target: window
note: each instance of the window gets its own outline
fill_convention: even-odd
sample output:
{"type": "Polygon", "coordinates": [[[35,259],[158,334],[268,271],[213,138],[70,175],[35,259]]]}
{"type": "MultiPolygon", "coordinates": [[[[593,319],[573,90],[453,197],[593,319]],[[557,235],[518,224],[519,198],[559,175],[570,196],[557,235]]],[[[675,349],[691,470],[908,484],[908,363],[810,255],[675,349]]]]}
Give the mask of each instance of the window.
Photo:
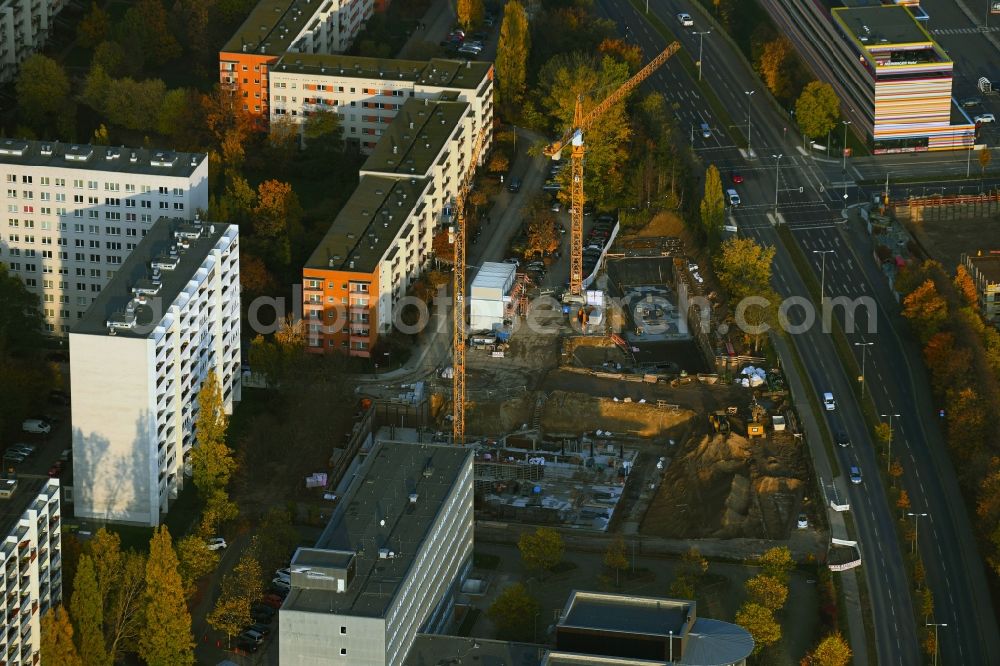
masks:
{"type": "Polygon", "coordinates": [[[32,199],[33,197],[33,192],[28,190],[23,190],[22,193],[23,198],[28,199],[32,199]]]}
{"type": "Polygon", "coordinates": [[[93,190],[99,189],[98,188],[98,182],[96,181],[88,181],[88,189],[93,190]]]}
{"type": "Polygon", "coordinates": [[[56,202],[65,202],[66,200],[66,195],[63,193],[56,193],[55,198],[56,202]]]}
{"type": "Polygon", "coordinates": [[[142,202],[141,200],[141,207],[143,208],[147,208],[147,209],[151,208],[151,202],[147,200],[143,200],[142,202]]]}
{"type": "Polygon", "coordinates": [[[126,199],[125,202],[125,207],[129,208],[133,208],[136,207],[136,201],[133,199],[126,199]]]}
{"type": "Polygon", "coordinates": [[[182,188],[178,188],[174,187],[172,191],[174,196],[183,196],[184,193],[182,188]]]}
{"type": "Polygon", "coordinates": [[[88,204],[92,205],[96,205],[100,202],[99,201],[98,197],[90,196],[88,198],[88,204]]]}
{"type": "Polygon", "coordinates": [[[105,185],[105,191],[120,191],[120,183],[106,182],[105,185]]]}
{"type": "Polygon", "coordinates": [[[161,186],[157,189],[159,189],[159,194],[165,197],[168,193],[168,188],[164,186],[161,186]]]}
{"type": "Polygon", "coordinates": [[[136,190],[136,186],[133,184],[126,183],[125,186],[125,192],[128,193],[134,193],[136,190]]]}
{"type": "Polygon", "coordinates": [[[342,655],[346,655],[347,653],[347,649],[345,648],[341,648],[340,653],[342,655]]]}
{"type": "Polygon", "coordinates": [[[23,175],[22,178],[22,183],[29,184],[33,183],[32,182],[32,176],[28,175],[23,175]]]}
{"type": "Polygon", "coordinates": [[[175,202],[173,205],[174,210],[183,210],[185,205],[181,202],[175,202]]]}
{"type": "Polygon", "coordinates": [[[55,185],[58,187],[65,187],[67,181],[63,178],[55,178],[55,185]]]}
{"type": "Polygon", "coordinates": [[[73,182],[73,187],[76,189],[82,189],[83,187],[83,180],[81,179],[74,179],[73,182]]]}
{"type": "Polygon", "coordinates": [[[40,199],[44,201],[46,201],[50,200],[50,193],[48,192],[44,192],[44,191],[40,193],[40,199]]]}
{"type": "Polygon", "coordinates": [[[8,198],[17,198],[17,190],[15,189],[9,189],[8,188],[7,193],[8,198]]]}
{"type": "Polygon", "coordinates": [[[120,206],[121,202],[119,198],[106,197],[103,203],[107,206],[120,206]]]}
{"type": "Polygon", "coordinates": [[[6,177],[6,182],[9,183],[15,183],[17,182],[17,178],[15,174],[7,174],[6,177]]]}
{"type": "Polygon", "coordinates": [[[345,626],[341,626],[340,628],[340,632],[342,635],[347,634],[347,627],[345,626]]]}

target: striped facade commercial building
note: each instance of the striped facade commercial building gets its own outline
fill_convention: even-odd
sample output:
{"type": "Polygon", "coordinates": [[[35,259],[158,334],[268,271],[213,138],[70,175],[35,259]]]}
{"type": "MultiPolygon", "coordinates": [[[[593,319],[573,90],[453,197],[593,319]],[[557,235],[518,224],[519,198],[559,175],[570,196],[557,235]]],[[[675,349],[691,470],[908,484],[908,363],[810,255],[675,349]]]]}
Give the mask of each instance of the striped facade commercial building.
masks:
{"type": "Polygon", "coordinates": [[[864,103],[863,117],[867,123],[865,127],[876,153],[970,149],[975,141],[975,125],[952,100],[953,61],[913,15],[910,8],[901,4],[865,7],[841,7],[832,10],[832,18],[840,36],[854,54],[849,65],[858,75],[843,78],[841,83],[856,88],[848,98],[864,103]]]}

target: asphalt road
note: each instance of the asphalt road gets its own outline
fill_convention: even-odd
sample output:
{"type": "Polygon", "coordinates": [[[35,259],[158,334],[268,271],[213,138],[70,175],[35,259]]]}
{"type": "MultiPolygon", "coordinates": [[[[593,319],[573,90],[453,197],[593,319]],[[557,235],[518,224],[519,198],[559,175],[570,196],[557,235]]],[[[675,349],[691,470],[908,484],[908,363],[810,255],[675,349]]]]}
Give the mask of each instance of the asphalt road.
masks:
{"type": "MultiPolygon", "coordinates": [[[[891,181],[937,174],[965,175],[967,155],[888,156],[848,160],[826,160],[804,155],[786,117],[769,103],[760,102],[753,96],[751,145],[759,159],[745,161],[740,153],[721,143],[716,147],[694,145],[697,152],[727,173],[737,169],[747,180],[739,189],[745,205],[734,215],[744,233],[779,247],[775,268],[776,286],[781,294],[805,294],[804,286],[771,228],[776,193],[781,218],[790,225],[805,253],[818,262],[812,250],[835,249],[827,261],[827,295],[876,296],[880,304],[878,334],[853,337],[851,342],[872,342],[865,367],[880,413],[897,413],[895,449],[904,465],[904,483],[914,501],[914,511],[932,514],[921,528],[921,547],[936,600],[936,622],[950,622],[953,630],[940,633],[942,654],[958,656],[958,664],[1000,663],[996,626],[982,563],[938,426],[917,350],[892,327],[901,325],[861,232],[844,225],[839,211],[867,196],[856,187],[857,180],[880,180],[888,173],[895,195],[903,192],[904,185],[893,186],[891,181]]],[[[876,641],[879,663],[912,664],[920,660],[908,590],[896,541],[893,513],[884,500],[873,446],[854,395],[857,378],[846,378],[830,339],[816,328],[793,337],[817,393],[832,389],[838,400],[838,410],[828,413],[830,427],[847,430],[854,446],[836,451],[842,471],[854,463],[862,469],[863,482],[849,489],[876,626],[876,641]]],[[[740,57],[723,38],[705,38],[704,73],[737,123],[746,118],[744,92],[760,86],[740,57]]],[[[693,86],[679,77],[683,71],[675,62],[675,70],[652,84],[681,106],[680,119],[709,116],[711,111],[690,92],[693,86]],[[686,101],[694,108],[685,115],[686,101]]],[[[598,3],[651,56],[664,46],[662,37],[641,26],[641,17],[628,5],[606,1],[598,3]]],[[[709,27],[693,2],[666,1],[650,7],[697,54],[697,36],[685,35],[673,15],[682,10],[694,15],[697,31],[709,27]]],[[[979,184],[976,178],[966,183],[921,183],[920,187],[970,188],[979,184]]]]}

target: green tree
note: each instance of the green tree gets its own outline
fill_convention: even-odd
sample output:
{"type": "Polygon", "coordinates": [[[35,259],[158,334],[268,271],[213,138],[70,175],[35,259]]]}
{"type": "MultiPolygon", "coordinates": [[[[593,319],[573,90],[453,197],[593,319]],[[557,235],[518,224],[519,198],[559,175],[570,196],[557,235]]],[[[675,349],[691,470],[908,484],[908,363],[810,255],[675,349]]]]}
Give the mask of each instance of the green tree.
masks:
{"type": "Polygon", "coordinates": [[[199,409],[195,427],[196,445],[192,448],[191,457],[193,481],[202,497],[206,499],[216,492],[225,490],[236,467],[231,450],[225,442],[228,419],[225,413],[221,388],[214,370],[210,369],[197,396],[199,409]]]}
{"type": "Polygon", "coordinates": [[[140,71],[132,62],[127,60],[125,53],[121,45],[114,41],[107,40],[100,43],[95,49],[91,59],[91,69],[99,65],[109,77],[119,77],[129,75],[135,76],[140,71]]]}
{"type": "Polygon", "coordinates": [[[776,249],[772,246],[761,246],[752,239],[742,238],[729,238],[721,245],[721,252],[714,262],[715,272],[721,284],[735,299],[763,292],[769,287],[772,273],[772,264],[776,249]]]}
{"type": "MultiPolygon", "coordinates": [[[[615,90],[629,78],[628,65],[608,55],[599,60],[592,54],[575,51],[555,56],[542,67],[538,75],[538,104],[546,115],[554,133],[562,132],[572,126],[577,100],[581,101],[584,116],[591,111],[609,91],[615,90]]],[[[631,123],[623,100],[608,109],[590,124],[583,136],[586,150],[584,165],[584,184],[586,199],[595,201],[600,206],[615,199],[625,190],[625,166],[628,160],[628,143],[632,133],[631,123]]],[[[566,168],[558,175],[563,187],[561,195],[565,200],[569,195],[572,169],[566,168]]],[[[564,150],[563,157],[568,159],[570,148],[564,150]]]]}
{"type": "Polygon", "coordinates": [[[751,601],[765,607],[772,611],[778,611],[785,605],[788,594],[788,588],[785,583],[771,575],[762,574],[746,580],[745,585],[751,601]]]}
{"type": "Polygon", "coordinates": [[[191,630],[191,617],[185,602],[182,580],[178,571],[178,563],[169,532],[165,526],[160,526],[151,538],[149,556],[146,566],[146,599],[143,629],[139,644],[139,656],[150,666],[191,666],[195,663],[191,630]]]}
{"type": "Polygon", "coordinates": [[[197,590],[197,581],[204,576],[212,572],[217,567],[219,560],[218,553],[209,549],[204,538],[197,534],[191,534],[177,541],[177,555],[179,563],[179,570],[184,588],[186,598],[190,600],[197,590]]]}
{"type": "Polygon", "coordinates": [[[140,131],[152,131],[158,128],[161,112],[167,88],[161,79],[149,79],[138,81],[128,77],[119,79],[111,79],[107,87],[103,110],[111,123],[128,129],[140,131]]]}
{"type": "Polygon", "coordinates": [[[211,627],[226,634],[230,640],[251,622],[251,605],[263,594],[263,573],[260,563],[251,553],[247,552],[241,558],[232,572],[223,578],[222,591],[213,609],[206,618],[211,627]]]}
{"type": "Polygon", "coordinates": [[[30,56],[21,63],[15,86],[18,106],[23,122],[40,134],[44,135],[55,132],[58,138],[69,139],[73,136],[75,121],[75,107],[70,96],[70,81],[63,67],[53,59],[41,54],[35,54],[30,56]]]}
{"type": "Polygon", "coordinates": [[[830,84],[818,81],[811,81],[803,90],[795,104],[795,113],[797,122],[804,135],[811,137],[819,137],[831,131],[836,125],[839,114],[840,101],[830,84]]]}
{"type": "Polygon", "coordinates": [[[555,568],[562,560],[564,552],[564,545],[561,535],[554,530],[547,528],[539,528],[533,533],[524,533],[519,537],[518,546],[522,560],[527,568],[549,571],[555,568]]]}
{"type": "Polygon", "coordinates": [[[499,101],[508,112],[512,111],[523,98],[526,85],[526,69],[530,51],[530,37],[527,16],[520,0],[511,0],[505,5],[503,20],[501,24],[496,59],[497,90],[499,101]]]}
{"type": "Polygon", "coordinates": [[[540,613],[540,607],[538,603],[521,583],[514,583],[503,590],[497,597],[486,613],[497,629],[497,637],[503,640],[524,641],[535,641],[535,631],[537,619],[540,613]]]}
{"type": "Polygon", "coordinates": [[[775,621],[772,611],[758,603],[746,602],[736,613],[735,622],[749,632],[754,640],[753,654],[758,654],[764,649],[778,642],[781,638],[781,626],[775,621]]]}
{"type": "Polygon", "coordinates": [[[716,248],[720,240],[725,220],[725,203],[721,178],[718,170],[714,164],[706,169],[704,192],[700,207],[700,214],[703,231],[711,249],[716,248]]]}
{"type": "Polygon", "coordinates": [[[0,261],[0,350],[19,355],[27,350],[36,348],[42,343],[41,333],[44,320],[37,295],[28,290],[19,278],[9,273],[7,265],[0,261]]]}
{"type": "Polygon", "coordinates": [[[73,641],[73,628],[68,614],[61,604],[45,614],[41,620],[41,640],[40,645],[41,663],[46,665],[53,664],[60,666],[84,666],[73,641]]]}
{"type": "Polygon", "coordinates": [[[707,572],[708,562],[696,547],[692,547],[682,556],[669,589],[670,596],[681,599],[695,599],[697,587],[707,572]]]}
{"type": "Polygon", "coordinates": [[[80,45],[86,48],[96,47],[106,39],[111,29],[111,17],[104,9],[95,2],[91,2],[91,10],[85,15],[78,25],[77,30],[77,38],[80,45]]]}
{"type": "Polygon", "coordinates": [[[306,119],[302,128],[307,154],[324,157],[344,151],[343,128],[338,114],[334,112],[314,111],[306,119]]]}
{"type": "Polygon", "coordinates": [[[93,559],[87,554],[81,556],[77,569],[70,611],[77,629],[82,661],[89,666],[103,666],[111,664],[105,646],[103,608],[93,559]]]}
{"type": "Polygon", "coordinates": [[[484,14],[484,9],[483,0],[457,0],[457,5],[456,10],[458,22],[467,30],[482,23],[484,14]]]}
{"type": "Polygon", "coordinates": [[[181,55],[181,46],[169,26],[167,13],[161,0],[140,0],[129,8],[117,27],[117,41],[123,45],[129,57],[136,57],[144,59],[154,66],[159,67],[181,55]]]}
{"type": "Polygon", "coordinates": [[[273,571],[283,566],[300,541],[299,533],[294,526],[291,514],[287,508],[276,506],[269,509],[260,521],[256,537],[256,552],[264,571],[273,571]]]}
{"type": "Polygon", "coordinates": [[[146,556],[129,549],[123,553],[116,582],[108,599],[105,614],[105,632],[109,655],[113,663],[119,661],[123,655],[137,652],[145,608],[146,600],[145,594],[146,580],[145,576],[146,556]]]}
{"type": "Polygon", "coordinates": [[[812,666],[846,666],[851,662],[852,652],[847,642],[839,632],[835,632],[822,639],[810,656],[808,663],[812,666]]]}
{"type": "Polygon", "coordinates": [[[619,578],[622,570],[628,568],[628,561],[625,542],[622,536],[618,535],[608,546],[604,554],[603,559],[604,566],[614,570],[616,574],[616,585],[620,584],[619,578]]]}

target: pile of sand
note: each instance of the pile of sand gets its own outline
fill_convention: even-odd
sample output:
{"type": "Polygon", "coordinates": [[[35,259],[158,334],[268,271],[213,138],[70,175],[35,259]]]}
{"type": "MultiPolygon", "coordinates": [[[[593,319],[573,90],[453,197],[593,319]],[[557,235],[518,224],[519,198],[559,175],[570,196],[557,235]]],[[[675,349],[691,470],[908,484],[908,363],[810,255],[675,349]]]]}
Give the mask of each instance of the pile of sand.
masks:
{"type": "Polygon", "coordinates": [[[611,398],[603,398],[563,391],[553,391],[546,402],[542,415],[542,427],[547,434],[576,435],[597,430],[610,431],[615,434],[655,438],[666,437],[672,430],[690,421],[695,416],[692,411],[661,408],[652,403],[616,402],[611,398]]]}

